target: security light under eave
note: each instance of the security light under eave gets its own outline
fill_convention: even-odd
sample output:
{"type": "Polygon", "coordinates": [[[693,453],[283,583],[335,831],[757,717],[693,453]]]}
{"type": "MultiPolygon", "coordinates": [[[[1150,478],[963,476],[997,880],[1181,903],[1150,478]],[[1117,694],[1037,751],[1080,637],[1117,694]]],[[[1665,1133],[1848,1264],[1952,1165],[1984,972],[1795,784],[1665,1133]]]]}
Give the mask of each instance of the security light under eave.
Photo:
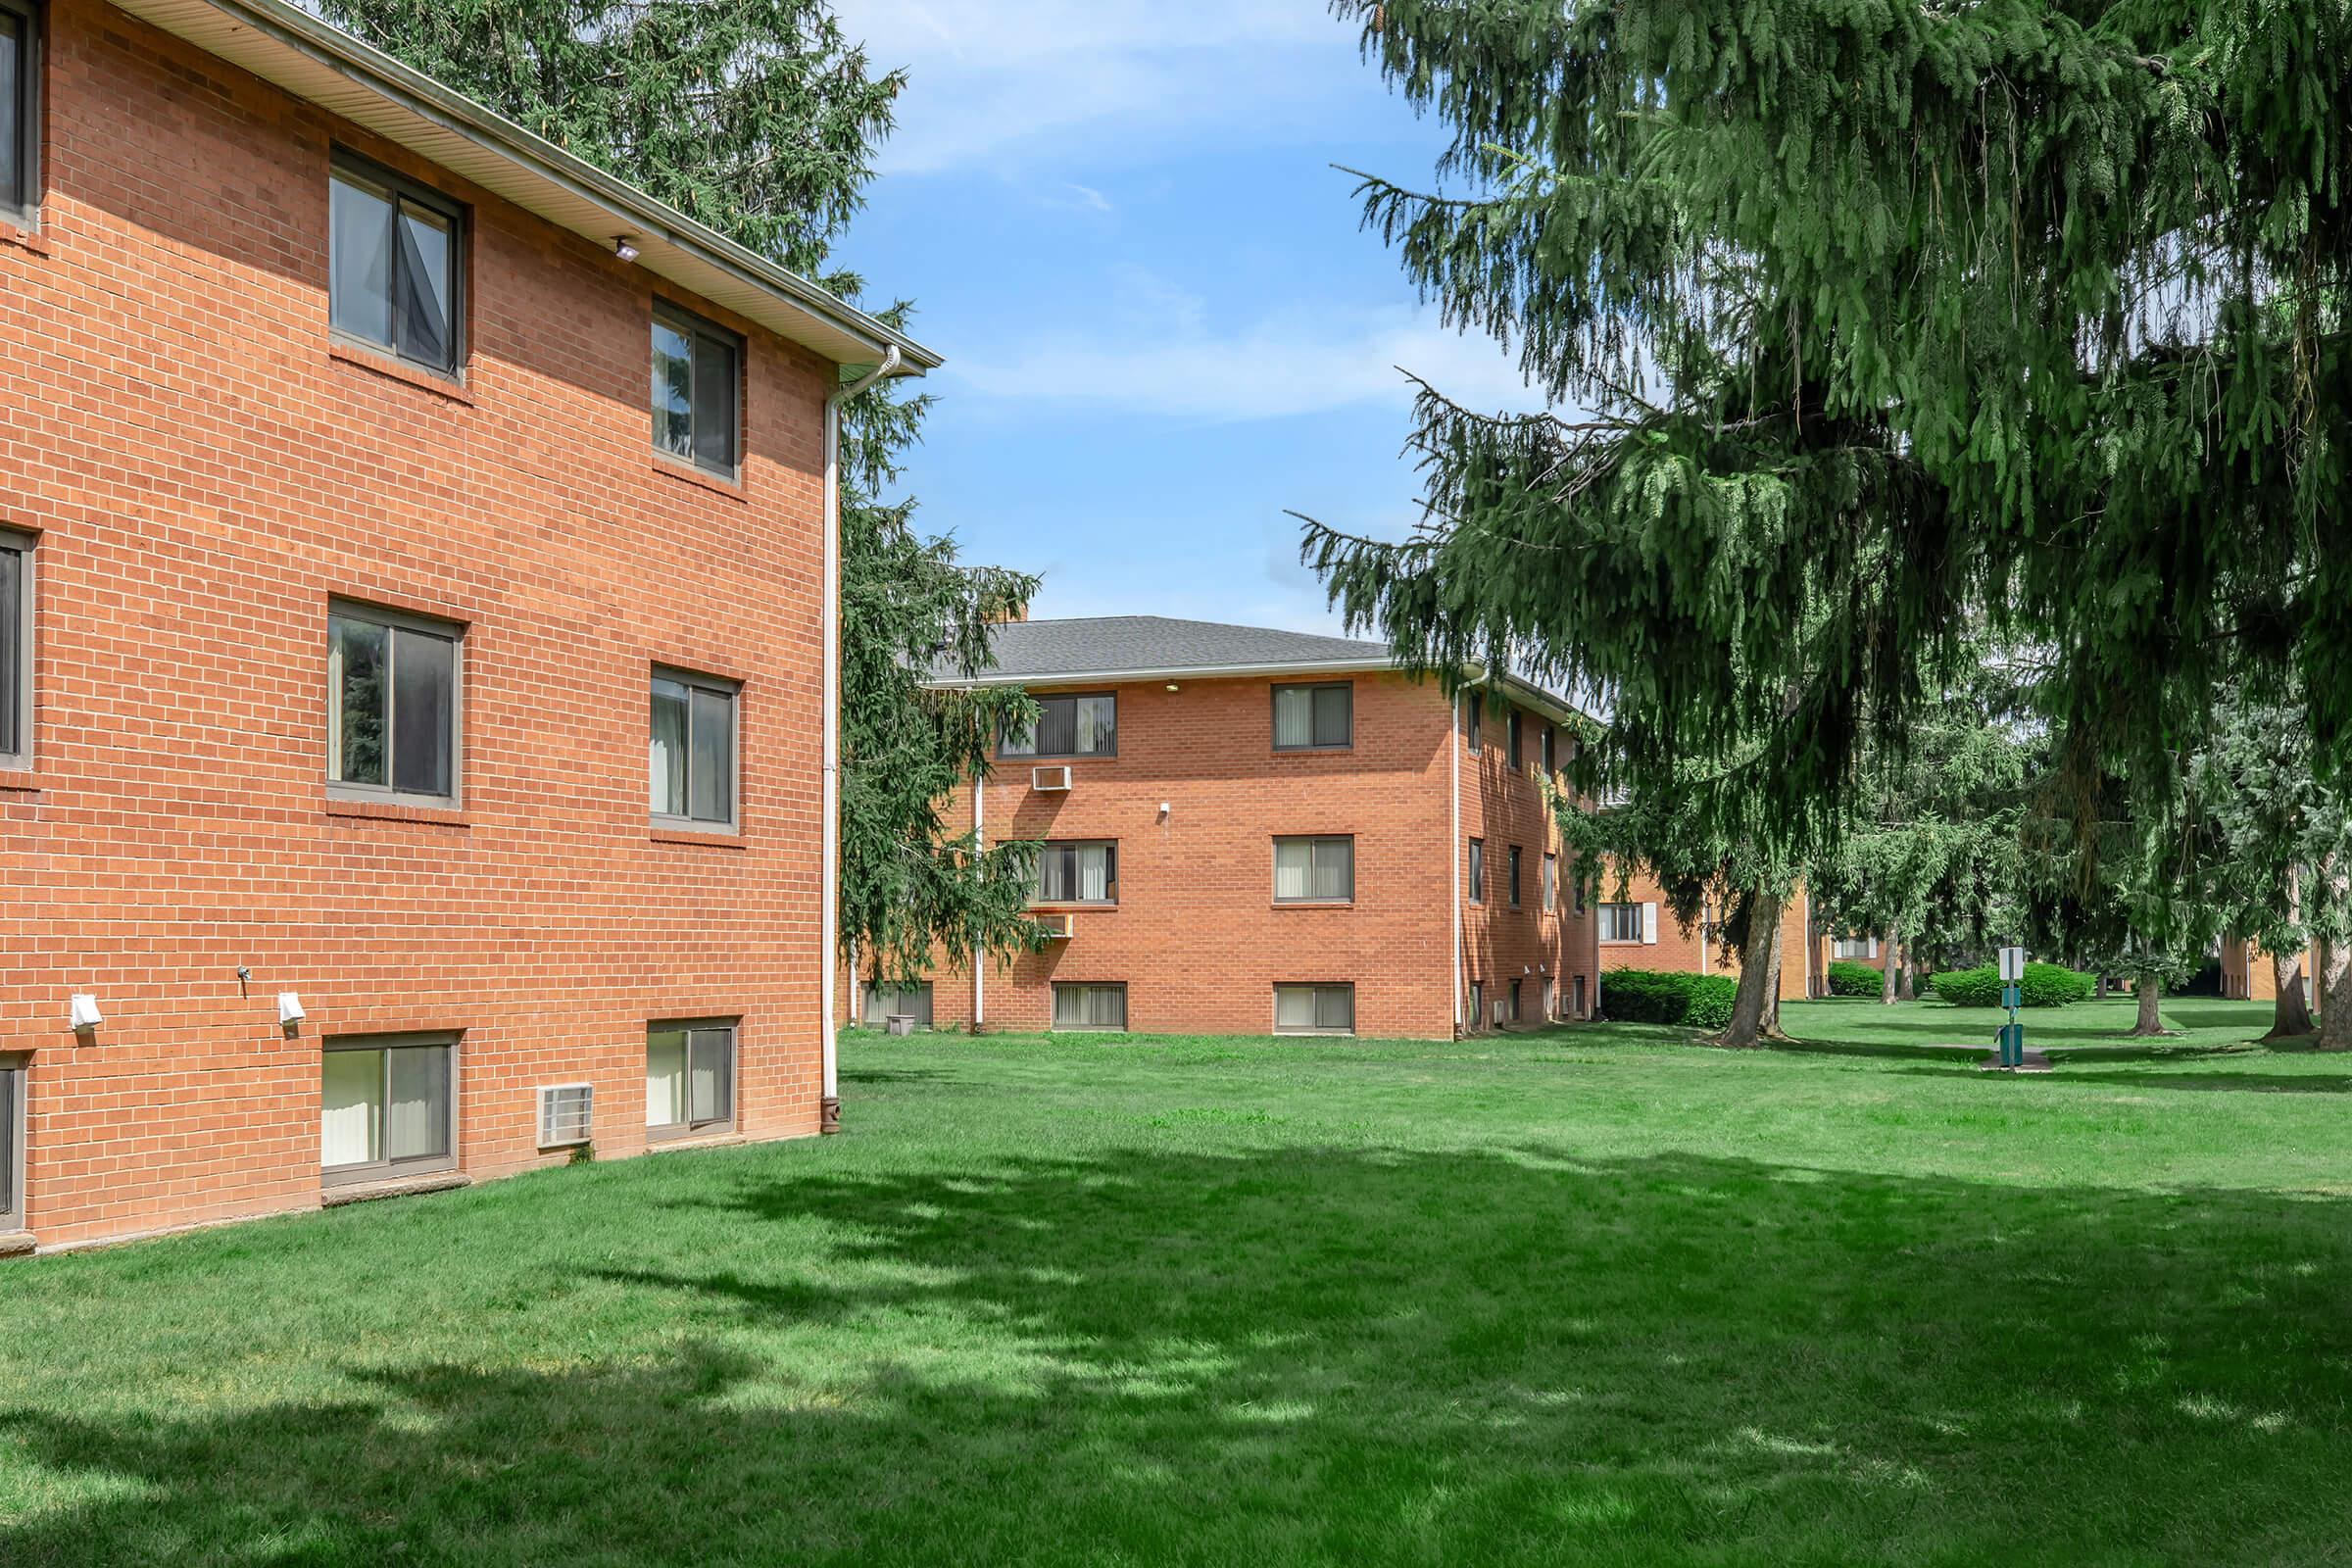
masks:
{"type": "Polygon", "coordinates": [[[93,1029],[105,1020],[94,995],[74,994],[70,999],[70,1019],[72,1028],[77,1031],[93,1029]]]}
{"type": "Polygon", "coordinates": [[[632,236],[617,236],[613,243],[613,251],[616,258],[625,263],[635,262],[640,253],[632,236]]]}

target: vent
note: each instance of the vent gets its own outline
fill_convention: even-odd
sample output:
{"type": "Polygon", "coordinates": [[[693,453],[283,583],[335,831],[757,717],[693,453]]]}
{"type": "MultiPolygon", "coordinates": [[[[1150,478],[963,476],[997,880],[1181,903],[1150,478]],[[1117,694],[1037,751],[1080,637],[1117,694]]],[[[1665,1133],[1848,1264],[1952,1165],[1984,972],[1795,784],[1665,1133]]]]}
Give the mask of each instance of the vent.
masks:
{"type": "Polygon", "coordinates": [[[1067,765],[1054,766],[1037,766],[1032,769],[1032,789],[1037,792],[1068,792],[1072,787],[1071,768],[1067,765]]]}
{"type": "Polygon", "coordinates": [[[583,1084],[541,1086],[538,1092],[539,1119],[538,1147],[544,1150],[583,1146],[592,1140],[593,1085],[583,1084]]]}
{"type": "Polygon", "coordinates": [[[1046,914],[1037,917],[1049,938],[1055,940],[1068,940],[1072,934],[1072,916],[1065,912],[1046,914]]]}

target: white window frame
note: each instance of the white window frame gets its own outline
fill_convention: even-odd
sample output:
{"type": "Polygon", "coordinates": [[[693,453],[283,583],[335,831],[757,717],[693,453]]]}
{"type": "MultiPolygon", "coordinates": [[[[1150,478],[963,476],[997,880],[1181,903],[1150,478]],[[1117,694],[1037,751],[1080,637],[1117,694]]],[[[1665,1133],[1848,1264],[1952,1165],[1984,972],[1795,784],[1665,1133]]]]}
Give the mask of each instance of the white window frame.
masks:
{"type": "Polygon", "coordinates": [[[742,787],[744,760],[743,685],[739,682],[659,662],[650,666],[647,688],[648,740],[651,747],[653,686],[656,681],[667,680],[689,688],[686,745],[686,796],[691,803],[693,788],[693,726],[692,694],[698,691],[724,698],[728,703],[730,727],[728,811],[724,819],[708,819],[686,814],[659,812],[653,809],[650,757],[647,782],[649,821],[653,826],[667,831],[702,834],[739,835],[743,816],[742,787]]]}
{"type": "Polygon", "coordinates": [[[1603,944],[1626,945],[1641,945],[1648,940],[1647,906],[1642,903],[1612,902],[1597,905],[1598,924],[1597,941],[1603,944]],[[1621,931],[1626,910],[1631,910],[1635,929],[1633,936],[1611,933],[1621,931]]]}
{"type": "Polygon", "coordinates": [[[325,765],[327,796],[335,800],[391,804],[445,810],[463,809],[465,791],[466,655],[466,625],[339,596],[330,596],[323,629],[326,661],[325,765]],[[389,634],[403,630],[442,639],[452,643],[450,709],[450,790],[446,796],[402,789],[392,782],[397,772],[391,752],[397,727],[396,639],[389,634]],[[338,617],[382,626],[386,629],[385,784],[347,782],[333,777],[334,727],[340,697],[334,689],[332,621],[338,617]]]}

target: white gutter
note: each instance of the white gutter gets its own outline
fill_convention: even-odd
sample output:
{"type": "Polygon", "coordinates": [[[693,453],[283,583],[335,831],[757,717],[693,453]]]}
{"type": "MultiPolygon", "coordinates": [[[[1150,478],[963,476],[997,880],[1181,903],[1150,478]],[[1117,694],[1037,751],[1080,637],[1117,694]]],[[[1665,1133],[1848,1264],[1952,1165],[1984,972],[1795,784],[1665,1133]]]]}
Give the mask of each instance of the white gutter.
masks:
{"type": "MultiPolygon", "coordinates": [[[[976,951],[972,954],[972,1006],[971,1033],[976,1036],[981,1032],[984,1021],[984,966],[981,954],[976,951]]],[[[985,779],[976,774],[973,781],[973,801],[972,815],[975,851],[976,855],[985,851],[983,807],[985,779]]]]}
{"type": "Polygon", "coordinates": [[[1449,725],[1450,827],[1446,858],[1451,915],[1451,941],[1449,966],[1452,972],[1452,1005],[1457,1038],[1463,1033],[1464,961],[1462,920],[1464,890],[1462,857],[1466,854],[1460,831],[1460,763],[1462,721],[1462,696],[1458,692],[1451,709],[1449,725]]]}
{"type": "Polygon", "coordinates": [[[824,407],[824,511],[822,619],[821,806],[822,823],[820,952],[822,1012],[820,1132],[839,1132],[837,1058],[838,887],[840,844],[840,631],[841,604],[840,409],[900,368],[902,351],[892,344],[874,368],[827,398],[824,407]]]}

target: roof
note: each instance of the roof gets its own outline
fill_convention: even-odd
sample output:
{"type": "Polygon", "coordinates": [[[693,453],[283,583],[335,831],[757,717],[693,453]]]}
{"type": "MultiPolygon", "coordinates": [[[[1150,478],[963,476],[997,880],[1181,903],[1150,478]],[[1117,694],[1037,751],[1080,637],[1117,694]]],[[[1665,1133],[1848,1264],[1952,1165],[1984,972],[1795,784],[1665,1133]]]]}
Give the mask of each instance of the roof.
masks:
{"type": "Polygon", "coordinates": [[[841,366],[872,366],[898,348],[902,373],[918,374],[941,364],[941,357],[812,283],[284,0],[112,0],[118,8],[385,138],[555,224],[609,248],[624,236],[639,250],[637,265],[841,366]]]}
{"type": "MultiPolygon", "coordinates": [[[[1039,687],[1166,678],[1328,673],[1399,668],[1401,663],[1387,643],[1148,614],[1006,622],[991,630],[996,665],[973,677],[935,675],[929,684],[942,689],[1016,685],[1039,687]]],[[[1531,705],[1568,719],[1581,717],[1573,704],[1520,677],[1505,675],[1501,684],[1531,705]]],[[[1474,681],[1485,671],[1466,671],[1474,681]]]]}

